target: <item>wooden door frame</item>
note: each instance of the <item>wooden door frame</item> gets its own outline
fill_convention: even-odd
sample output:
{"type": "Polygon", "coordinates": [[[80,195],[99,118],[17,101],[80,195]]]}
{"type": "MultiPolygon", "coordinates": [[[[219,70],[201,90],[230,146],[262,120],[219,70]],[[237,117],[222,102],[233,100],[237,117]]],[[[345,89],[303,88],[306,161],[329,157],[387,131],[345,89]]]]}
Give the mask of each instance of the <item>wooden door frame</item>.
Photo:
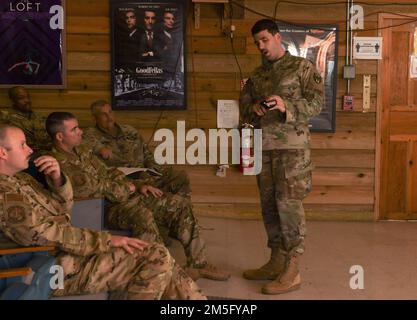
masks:
{"type": "MultiPolygon", "coordinates": [[[[389,70],[390,64],[388,48],[385,44],[389,41],[389,37],[383,37],[382,55],[382,59],[378,60],[377,79],[377,90],[376,113],[376,132],[375,155],[375,191],[374,214],[374,221],[381,220],[383,217],[380,210],[381,200],[380,198],[381,194],[381,159],[382,155],[381,153],[383,136],[389,136],[389,131],[382,132],[381,128],[386,128],[387,121],[389,121],[388,112],[384,112],[384,101],[389,101],[389,93],[388,89],[390,84],[390,77],[381,75],[388,75],[389,73],[383,70],[389,70]]],[[[402,20],[406,17],[398,15],[385,13],[380,13],[378,16],[378,28],[384,27],[385,19],[402,20]]],[[[385,29],[383,29],[378,31],[378,36],[382,37],[385,29]]],[[[406,16],[417,18],[417,14],[410,13],[406,16]]]]}

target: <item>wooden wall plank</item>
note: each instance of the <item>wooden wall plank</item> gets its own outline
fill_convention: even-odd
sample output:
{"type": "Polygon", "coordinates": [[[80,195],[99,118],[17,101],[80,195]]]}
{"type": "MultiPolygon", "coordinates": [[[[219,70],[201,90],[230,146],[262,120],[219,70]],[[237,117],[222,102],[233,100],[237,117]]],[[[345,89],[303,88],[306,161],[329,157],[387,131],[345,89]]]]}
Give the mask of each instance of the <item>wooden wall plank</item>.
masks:
{"type": "MultiPolygon", "coordinates": [[[[307,220],[334,221],[372,221],[372,206],[368,205],[326,205],[323,210],[324,205],[306,204],[304,206],[307,220]]],[[[218,217],[236,219],[261,219],[261,209],[259,204],[242,204],[218,203],[214,204],[208,203],[194,203],[194,211],[197,216],[201,216],[218,217]]]]}
{"type": "MultiPolygon", "coordinates": [[[[331,204],[339,204],[350,203],[357,204],[372,205],[374,196],[373,192],[373,188],[365,187],[356,187],[356,188],[340,186],[316,186],[303,202],[307,204],[320,204],[324,205],[331,204]]],[[[237,203],[241,204],[252,203],[259,203],[259,196],[257,188],[243,190],[228,187],[225,183],[225,187],[210,189],[206,187],[193,186],[193,190],[192,201],[196,203],[205,202],[218,203],[237,203]]]]}
{"type": "Polygon", "coordinates": [[[67,67],[69,71],[77,70],[92,71],[110,71],[110,55],[105,52],[69,52],[67,55],[67,67]]]}
{"type": "Polygon", "coordinates": [[[91,16],[87,16],[71,15],[67,13],[67,32],[70,36],[70,34],[100,34],[109,35],[110,31],[110,20],[107,16],[97,17],[92,18],[91,16]]]}
{"type": "Polygon", "coordinates": [[[91,20],[95,20],[95,17],[99,17],[108,16],[110,11],[109,6],[109,1],[97,0],[70,0],[66,2],[66,8],[68,16],[79,16],[92,17],[91,20]]]}
{"type": "MultiPolygon", "coordinates": [[[[188,43],[192,42],[193,53],[197,54],[200,53],[207,53],[216,54],[225,53],[229,54],[233,52],[231,42],[229,38],[225,36],[221,37],[213,37],[207,36],[203,37],[188,37],[188,43]]],[[[233,41],[233,47],[236,54],[246,54],[246,37],[240,37],[236,36],[233,41]]],[[[188,53],[191,46],[188,46],[188,53]]]]}
{"type": "Polygon", "coordinates": [[[67,51],[90,52],[98,52],[96,51],[105,52],[110,52],[110,42],[109,35],[85,34],[80,35],[78,34],[69,34],[67,37],[67,51]]]}
{"type": "MultiPolygon", "coordinates": [[[[217,186],[222,187],[223,181],[227,180],[227,184],[231,187],[235,187],[244,189],[249,187],[251,188],[256,187],[256,178],[253,176],[247,176],[242,174],[239,170],[238,166],[232,166],[227,171],[227,177],[226,179],[216,176],[216,171],[218,167],[214,165],[196,165],[192,166],[178,165],[178,169],[188,170],[188,173],[192,186],[217,186]]],[[[313,186],[362,186],[373,187],[374,170],[366,168],[328,168],[316,167],[313,171],[313,186]]]]}

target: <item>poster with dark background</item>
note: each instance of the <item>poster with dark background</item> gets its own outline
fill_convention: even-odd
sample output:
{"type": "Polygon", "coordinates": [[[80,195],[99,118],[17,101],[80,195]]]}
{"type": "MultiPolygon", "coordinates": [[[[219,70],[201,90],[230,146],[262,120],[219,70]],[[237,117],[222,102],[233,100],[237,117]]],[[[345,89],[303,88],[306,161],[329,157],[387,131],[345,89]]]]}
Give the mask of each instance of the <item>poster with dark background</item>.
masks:
{"type": "Polygon", "coordinates": [[[110,8],[111,12],[112,54],[112,105],[115,110],[151,110],[186,109],[186,104],[184,46],[185,22],[185,1],[120,1],[112,0],[110,8]]]}
{"type": "Polygon", "coordinates": [[[321,114],[311,119],[309,126],[311,131],[326,132],[335,132],[337,71],[337,36],[338,34],[336,25],[305,26],[296,26],[282,23],[278,23],[283,45],[292,55],[299,56],[309,59],[316,67],[320,73],[324,82],[324,105],[321,114]]]}
{"type": "Polygon", "coordinates": [[[30,87],[42,87],[63,88],[65,84],[65,62],[63,57],[65,52],[64,11],[64,0],[0,0],[0,86],[23,85],[30,87]]]}

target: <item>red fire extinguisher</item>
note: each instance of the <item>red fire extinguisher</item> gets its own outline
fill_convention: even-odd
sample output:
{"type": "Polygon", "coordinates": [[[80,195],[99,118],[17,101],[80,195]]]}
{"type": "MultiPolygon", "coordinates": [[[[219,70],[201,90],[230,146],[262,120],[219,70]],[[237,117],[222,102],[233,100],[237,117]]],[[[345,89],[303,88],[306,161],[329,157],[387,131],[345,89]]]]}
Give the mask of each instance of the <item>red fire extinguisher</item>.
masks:
{"type": "Polygon", "coordinates": [[[247,170],[251,170],[254,166],[254,126],[248,123],[244,123],[242,126],[241,135],[241,142],[240,165],[240,170],[243,174],[247,170]]]}

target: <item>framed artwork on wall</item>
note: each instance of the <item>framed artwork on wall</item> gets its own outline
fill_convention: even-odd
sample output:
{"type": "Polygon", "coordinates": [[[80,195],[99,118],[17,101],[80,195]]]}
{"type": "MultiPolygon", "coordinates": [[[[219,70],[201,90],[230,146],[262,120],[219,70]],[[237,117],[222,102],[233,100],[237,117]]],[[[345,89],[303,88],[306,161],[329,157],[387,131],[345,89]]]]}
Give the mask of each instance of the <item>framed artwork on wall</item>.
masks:
{"type": "Polygon", "coordinates": [[[38,0],[34,1],[12,0],[0,1],[0,87],[7,87],[19,85],[31,88],[66,88],[65,23],[65,0],[38,0]]]}
{"type": "Polygon", "coordinates": [[[111,33],[112,47],[111,53],[112,93],[112,105],[115,110],[171,110],[186,109],[186,84],[184,47],[186,20],[186,0],[152,1],[132,1],[110,0],[111,33]]]}
{"type": "Polygon", "coordinates": [[[320,25],[300,26],[281,23],[277,23],[282,37],[282,45],[293,55],[300,56],[309,59],[316,67],[320,73],[324,82],[324,105],[321,114],[311,119],[309,127],[312,132],[335,132],[336,126],[336,105],[337,83],[337,63],[338,25],[320,25]]]}

